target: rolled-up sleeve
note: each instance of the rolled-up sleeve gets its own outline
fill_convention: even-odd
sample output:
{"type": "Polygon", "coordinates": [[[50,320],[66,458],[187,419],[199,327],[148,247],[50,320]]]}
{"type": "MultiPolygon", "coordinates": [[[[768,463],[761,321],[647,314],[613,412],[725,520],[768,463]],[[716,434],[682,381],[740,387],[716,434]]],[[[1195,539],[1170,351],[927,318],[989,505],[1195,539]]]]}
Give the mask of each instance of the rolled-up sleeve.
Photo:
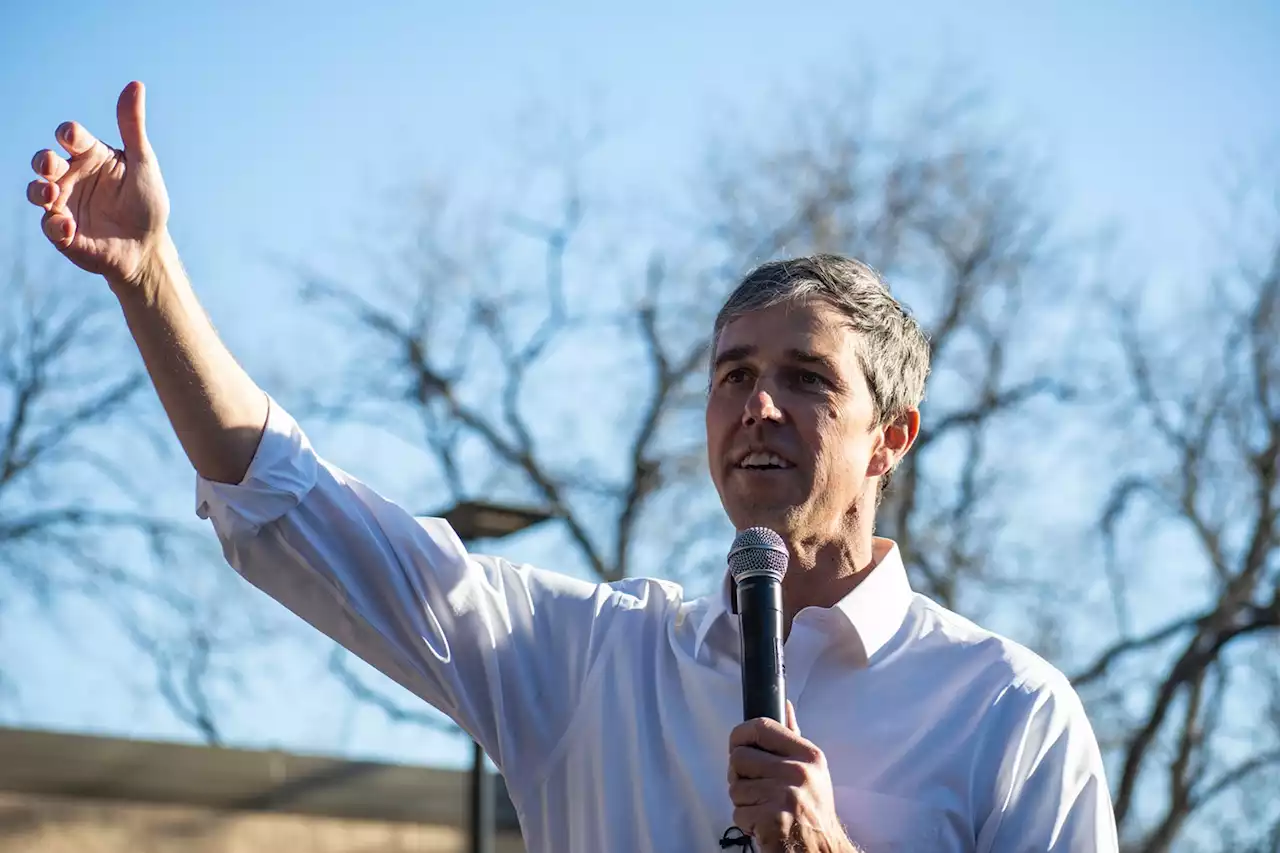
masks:
{"type": "Polygon", "coordinates": [[[197,479],[197,513],[212,522],[228,562],[247,580],[301,618],[456,721],[478,741],[509,777],[536,768],[564,735],[593,665],[603,653],[612,614],[629,607],[617,589],[494,558],[470,555],[449,525],[441,519],[418,519],[317,455],[296,422],[272,399],[265,432],[248,472],[238,485],[197,479]]]}
{"type": "Polygon", "coordinates": [[[1033,688],[1025,684],[1011,686],[996,703],[992,718],[1009,720],[996,788],[995,808],[980,829],[977,848],[980,853],[1119,853],[1117,831],[1101,753],[1084,707],[1066,678],[1058,677],[1033,688]]]}

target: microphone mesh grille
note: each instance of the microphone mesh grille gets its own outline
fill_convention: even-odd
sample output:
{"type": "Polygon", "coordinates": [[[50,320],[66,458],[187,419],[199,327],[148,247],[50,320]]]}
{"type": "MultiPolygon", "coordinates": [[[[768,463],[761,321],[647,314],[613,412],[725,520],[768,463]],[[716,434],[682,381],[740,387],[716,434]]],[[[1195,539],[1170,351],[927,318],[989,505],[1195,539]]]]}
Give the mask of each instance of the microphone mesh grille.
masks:
{"type": "Polygon", "coordinates": [[[735,538],[728,556],[728,568],[735,581],[743,577],[765,574],[772,575],[781,580],[787,569],[789,555],[782,537],[774,531],[763,527],[754,527],[740,532],[735,538]]]}

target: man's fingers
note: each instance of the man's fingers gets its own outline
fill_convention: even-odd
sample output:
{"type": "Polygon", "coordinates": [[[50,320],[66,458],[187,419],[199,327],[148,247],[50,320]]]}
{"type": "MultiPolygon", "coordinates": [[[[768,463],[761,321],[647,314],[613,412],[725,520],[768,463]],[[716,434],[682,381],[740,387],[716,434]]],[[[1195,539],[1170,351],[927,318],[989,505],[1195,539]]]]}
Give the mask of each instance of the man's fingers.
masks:
{"type": "Polygon", "coordinates": [[[732,783],[729,788],[730,800],[737,807],[760,805],[768,802],[776,786],[771,780],[750,778],[748,779],[740,779],[732,783]]]}
{"type": "Polygon", "coordinates": [[[766,718],[757,718],[740,724],[733,729],[730,740],[730,749],[739,746],[755,746],[761,749],[784,757],[807,761],[816,761],[820,756],[816,748],[797,733],[777,722],[766,718]]]}
{"type": "Polygon", "coordinates": [[[45,179],[51,181],[58,181],[69,171],[69,165],[65,159],[50,149],[43,149],[32,158],[32,167],[36,174],[45,179]]]}
{"type": "Polygon", "coordinates": [[[73,157],[87,153],[100,143],[87,129],[77,122],[69,121],[60,125],[56,132],[56,138],[65,150],[73,157]]]}
{"type": "Polygon", "coordinates": [[[780,726],[777,722],[767,718],[755,718],[739,724],[732,729],[730,737],[730,748],[746,745],[758,745],[763,747],[762,740],[771,740],[777,735],[789,734],[788,730],[780,726]]]}
{"type": "Polygon", "coordinates": [[[117,105],[117,120],[122,143],[127,157],[131,161],[149,156],[151,152],[145,125],[145,88],[140,81],[132,81],[124,88],[119,97],[117,105]]]}
{"type": "Polygon", "coordinates": [[[766,779],[789,785],[802,785],[806,780],[806,765],[802,762],[780,757],[772,753],[748,746],[740,746],[731,751],[728,764],[728,779],[731,785],[743,779],[766,779]]]}
{"type": "Polygon", "coordinates": [[[787,728],[797,735],[801,734],[796,718],[795,710],[791,700],[786,700],[786,722],[787,728]]]}
{"type": "Polygon", "coordinates": [[[59,248],[66,248],[72,243],[75,233],[75,223],[71,216],[61,213],[52,213],[46,213],[42,220],[42,229],[47,238],[59,248]]]}
{"type": "Polygon", "coordinates": [[[29,183],[27,189],[27,198],[33,204],[48,209],[58,197],[59,188],[57,184],[41,180],[34,180],[29,183]]]}
{"type": "Polygon", "coordinates": [[[739,746],[731,749],[728,765],[729,783],[733,784],[742,779],[752,779],[771,778],[775,771],[776,767],[785,760],[777,756],[751,746],[739,746]]]}

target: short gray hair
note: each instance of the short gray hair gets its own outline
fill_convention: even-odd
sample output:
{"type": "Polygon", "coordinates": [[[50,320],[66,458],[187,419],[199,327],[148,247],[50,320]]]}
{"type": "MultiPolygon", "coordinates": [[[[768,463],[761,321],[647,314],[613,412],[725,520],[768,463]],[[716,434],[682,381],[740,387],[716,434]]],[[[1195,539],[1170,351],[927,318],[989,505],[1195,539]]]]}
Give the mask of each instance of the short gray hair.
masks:
{"type": "Polygon", "coordinates": [[[711,360],[723,330],[735,318],[754,311],[811,298],[823,299],[847,316],[849,326],[861,339],[859,350],[863,373],[873,399],[877,424],[883,425],[921,404],[930,367],[930,347],[926,335],[907,309],[892,296],[888,287],[873,268],[855,259],[830,253],[764,263],[749,273],[728,298],[715,319],[711,360]]]}

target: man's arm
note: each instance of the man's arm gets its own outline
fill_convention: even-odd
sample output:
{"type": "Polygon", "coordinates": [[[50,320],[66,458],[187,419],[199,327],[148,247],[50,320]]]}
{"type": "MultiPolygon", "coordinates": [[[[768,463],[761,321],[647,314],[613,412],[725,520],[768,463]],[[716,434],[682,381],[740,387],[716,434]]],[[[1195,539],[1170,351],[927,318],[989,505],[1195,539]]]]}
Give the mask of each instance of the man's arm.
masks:
{"type": "Polygon", "coordinates": [[[198,512],[211,520],[229,563],[247,580],[320,631],[457,722],[481,744],[515,786],[532,785],[566,733],[593,680],[589,675],[620,639],[639,637],[624,624],[647,607],[661,607],[660,595],[629,594],[625,584],[604,585],[470,553],[442,519],[417,518],[316,454],[300,427],[272,400],[266,429],[243,483],[228,484],[199,480],[198,512]]]}
{"type": "Polygon", "coordinates": [[[198,475],[199,512],[212,521],[229,562],[248,579],[304,619],[457,721],[510,773],[527,779],[566,732],[593,663],[601,657],[611,627],[640,601],[614,588],[470,556],[444,521],[417,519],[316,455],[296,423],[253,382],[220,341],[189,283],[167,230],[169,202],[158,163],[146,136],[143,86],[131,82],[120,95],[116,112],[124,150],[111,149],[74,121],[59,126],[55,137],[68,156],[45,149],[31,161],[38,178],[28,185],[27,200],[43,209],[42,230],[53,245],[80,268],[105,277],[120,305],[170,421],[198,475]]]}
{"type": "Polygon", "coordinates": [[[267,396],[243,369],[221,341],[199,302],[181,264],[175,247],[167,232],[159,236],[155,252],[142,267],[135,282],[108,277],[161,402],[183,448],[199,476],[215,482],[236,483],[242,480],[256,451],[268,414],[267,396]]]}

